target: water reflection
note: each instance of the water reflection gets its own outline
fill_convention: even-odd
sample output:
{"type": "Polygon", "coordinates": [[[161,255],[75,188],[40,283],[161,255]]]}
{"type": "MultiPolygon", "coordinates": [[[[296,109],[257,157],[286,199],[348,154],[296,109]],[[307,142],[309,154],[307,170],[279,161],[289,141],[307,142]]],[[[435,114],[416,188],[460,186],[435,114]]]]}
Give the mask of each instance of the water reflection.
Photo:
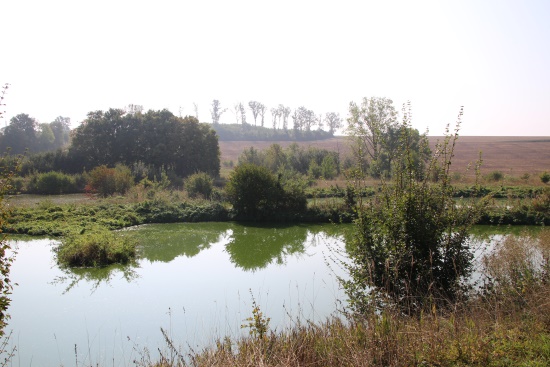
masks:
{"type": "Polygon", "coordinates": [[[342,226],[313,225],[255,224],[221,223],[180,223],[178,224],[160,224],[141,226],[134,229],[140,245],[140,258],[152,261],[170,262],[179,256],[194,257],[202,251],[209,249],[214,243],[223,243],[232,263],[237,267],[247,271],[256,271],[274,263],[283,265],[289,256],[303,254],[307,245],[311,243],[315,246],[315,238],[322,232],[332,235],[342,235],[342,226]]]}
{"type": "Polygon", "coordinates": [[[160,224],[140,226],[135,228],[135,232],[140,246],[140,250],[139,257],[154,262],[158,261],[163,262],[169,262],[180,256],[192,257],[197,255],[202,251],[210,248],[212,244],[222,241],[228,234],[228,225],[223,223],[182,223],[178,224],[160,224]]]}
{"type": "Polygon", "coordinates": [[[271,227],[249,225],[245,226],[241,225],[234,225],[232,228],[232,233],[225,248],[230,257],[230,261],[236,266],[249,271],[253,271],[264,268],[273,262],[281,265],[285,263],[285,258],[290,255],[302,253],[305,251],[305,243],[308,233],[307,227],[303,226],[269,226],[271,227]]]}
{"type": "Polygon", "coordinates": [[[82,281],[88,284],[93,294],[102,284],[108,285],[115,277],[125,279],[128,283],[140,277],[136,269],[138,267],[137,263],[131,263],[126,265],[116,264],[99,268],[81,268],[59,267],[63,275],[57,276],[51,283],[54,285],[66,285],[63,294],[65,294],[76,286],[82,281]]]}

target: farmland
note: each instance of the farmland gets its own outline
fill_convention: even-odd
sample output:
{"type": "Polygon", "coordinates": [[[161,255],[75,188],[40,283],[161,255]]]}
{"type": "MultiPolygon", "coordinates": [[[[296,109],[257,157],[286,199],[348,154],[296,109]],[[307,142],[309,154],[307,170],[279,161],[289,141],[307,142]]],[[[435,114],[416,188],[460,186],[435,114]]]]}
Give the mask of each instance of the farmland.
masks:
{"type": "MultiPolygon", "coordinates": [[[[455,150],[455,156],[453,160],[453,170],[462,173],[466,173],[468,165],[476,161],[479,157],[479,153],[482,152],[482,172],[500,171],[508,175],[518,177],[526,173],[538,176],[541,172],[550,170],[550,137],[514,137],[492,136],[461,136],[458,140],[455,150]]],[[[283,148],[293,143],[288,141],[277,142],[265,141],[220,141],[221,162],[233,161],[236,165],[240,154],[245,148],[252,147],[262,150],[274,143],[280,144],[283,148]]],[[[342,157],[350,154],[349,142],[348,138],[343,136],[330,139],[297,143],[302,146],[338,151],[342,157]]],[[[443,137],[430,136],[429,140],[432,147],[443,137]]],[[[473,169],[469,174],[473,175],[473,169]]]]}

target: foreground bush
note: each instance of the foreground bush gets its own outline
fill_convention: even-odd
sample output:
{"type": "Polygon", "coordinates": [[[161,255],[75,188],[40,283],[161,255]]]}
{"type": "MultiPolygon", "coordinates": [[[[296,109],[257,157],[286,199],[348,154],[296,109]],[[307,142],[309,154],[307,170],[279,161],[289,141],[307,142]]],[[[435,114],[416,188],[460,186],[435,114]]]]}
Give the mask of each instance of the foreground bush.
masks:
{"type": "MultiPolygon", "coordinates": [[[[432,157],[426,164],[426,171],[419,169],[415,156],[417,151],[411,147],[409,114],[405,114],[400,130],[399,145],[395,148],[394,169],[390,182],[381,181],[380,193],[367,203],[357,205],[358,217],[355,223],[355,234],[347,249],[351,261],[342,263],[349,274],[349,279],[340,280],[349,298],[350,308],[360,317],[384,308],[393,307],[407,314],[418,314],[428,302],[437,307],[456,302],[463,292],[461,280],[468,277],[472,270],[473,255],[469,247],[469,230],[482,213],[484,200],[480,200],[466,205],[456,205],[453,196],[454,190],[450,183],[450,168],[453,151],[458,134],[447,134],[444,141],[437,144],[432,157]],[[436,183],[431,182],[432,172],[437,172],[438,179],[436,183]]],[[[428,144],[424,137],[423,144],[428,144]]]]}
{"type": "Polygon", "coordinates": [[[96,267],[103,266],[115,263],[125,264],[135,258],[136,254],[136,243],[128,234],[114,233],[107,230],[98,228],[85,233],[72,233],[63,238],[57,250],[57,258],[59,263],[65,265],[73,267],[96,267]]]}

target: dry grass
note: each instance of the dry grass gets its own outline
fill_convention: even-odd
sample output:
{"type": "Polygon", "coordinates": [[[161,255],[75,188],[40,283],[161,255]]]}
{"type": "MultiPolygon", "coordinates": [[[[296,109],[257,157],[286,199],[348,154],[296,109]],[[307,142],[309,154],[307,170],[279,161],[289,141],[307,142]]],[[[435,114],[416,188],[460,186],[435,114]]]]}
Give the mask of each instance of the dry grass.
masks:
{"type": "Polygon", "coordinates": [[[550,269],[549,265],[550,245],[550,230],[543,230],[538,237],[527,236],[509,237],[497,246],[493,253],[485,258],[482,266],[487,286],[469,300],[444,310],[428,309],[418,317],[408,317],[390,312],[368,315],[361,318],[332,318],[322,323],[298,322],[291,328],[279,333],[269,333],[263,336],[245,337],[234,340],[227,338],[218,340],[215,345],[200,352],[191,351],[184,356],[167,337],[169,359],[163,356],[158,363],[142,360],[137,365],[148,366],[320,366],[546,366],[550,365],[550,269]]]}

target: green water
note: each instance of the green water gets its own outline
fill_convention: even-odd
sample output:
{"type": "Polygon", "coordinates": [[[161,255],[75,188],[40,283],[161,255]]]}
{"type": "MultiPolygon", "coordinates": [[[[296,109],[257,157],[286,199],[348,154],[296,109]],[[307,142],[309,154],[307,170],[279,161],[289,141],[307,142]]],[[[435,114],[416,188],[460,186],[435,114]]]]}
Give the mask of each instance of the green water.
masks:
{"type": "MultiPolygon", "coordinates": [[[[57,266],[54,255],[55,241],[44,239],[20,238],[13,242],[19,249],[11,274],[12,281],[18,284],[13,293],[8,330],[13,330],[12,344],[19,348],[12,365],[20,366],[72,366],[77,365],[130,366],[133,360],[140,360],[147,348],[154,360],[158,358],[157,349],[167,350],[160,329],[164,328],[185,353],[189,346],[198,351],[214,342],[217,337],[246,335],[247,330],[240,327],[251,314],[253,296],[265,315],[271,318],[270,328],[275,331],[291,326],[300,320],[320,321],[334,313],[346,301],[335,277],[345,275],[338,266],[327,267],[327,257],[345,248],[345,238],[352,229],[351,225],[314,225],[268,226],[228,223],[149,224],[129,229],[139,240],[140,259],[130,266],[112,266],[99,269],[64,269],[57,266]]],[[[472,231],[474,249],[478,257],[492,240],[510,232],[519,233],[523,228],[480,227],[472,231]]]]}
{"type": "Polygon", "coordinates": [[[344,248],[344,234],[352,227],[343,225],[271,226],[243,225],[232,223],[151,224],[130,229],[139,240],[140,260],[129,266],[113,266],[100,269],[64,269],[57,266],[54,255],[55,242],[47,239],[20,238],[17,242],[18,254],[12,269],[12,281],[20,284],[14,289],[10,310],[11,318],[8,329],[13,329],[12,343],[19,348],[13,365],[57,366],[66,365],[91,365],[127,366],[147,348],[155,358],[157,349],[166,347],[159,328],[163,327],[184,350],[189,346],[199,350],[217,337],[242,335],[248,332],[240,327],[251,314],[253,296],[266,316],[271,318],[270,328],[280,330],[300,320],[321,320],[333,313],[344,296],[335,278],[338,268],[330,270],[325,260],[332,250],[344,248]]]}

